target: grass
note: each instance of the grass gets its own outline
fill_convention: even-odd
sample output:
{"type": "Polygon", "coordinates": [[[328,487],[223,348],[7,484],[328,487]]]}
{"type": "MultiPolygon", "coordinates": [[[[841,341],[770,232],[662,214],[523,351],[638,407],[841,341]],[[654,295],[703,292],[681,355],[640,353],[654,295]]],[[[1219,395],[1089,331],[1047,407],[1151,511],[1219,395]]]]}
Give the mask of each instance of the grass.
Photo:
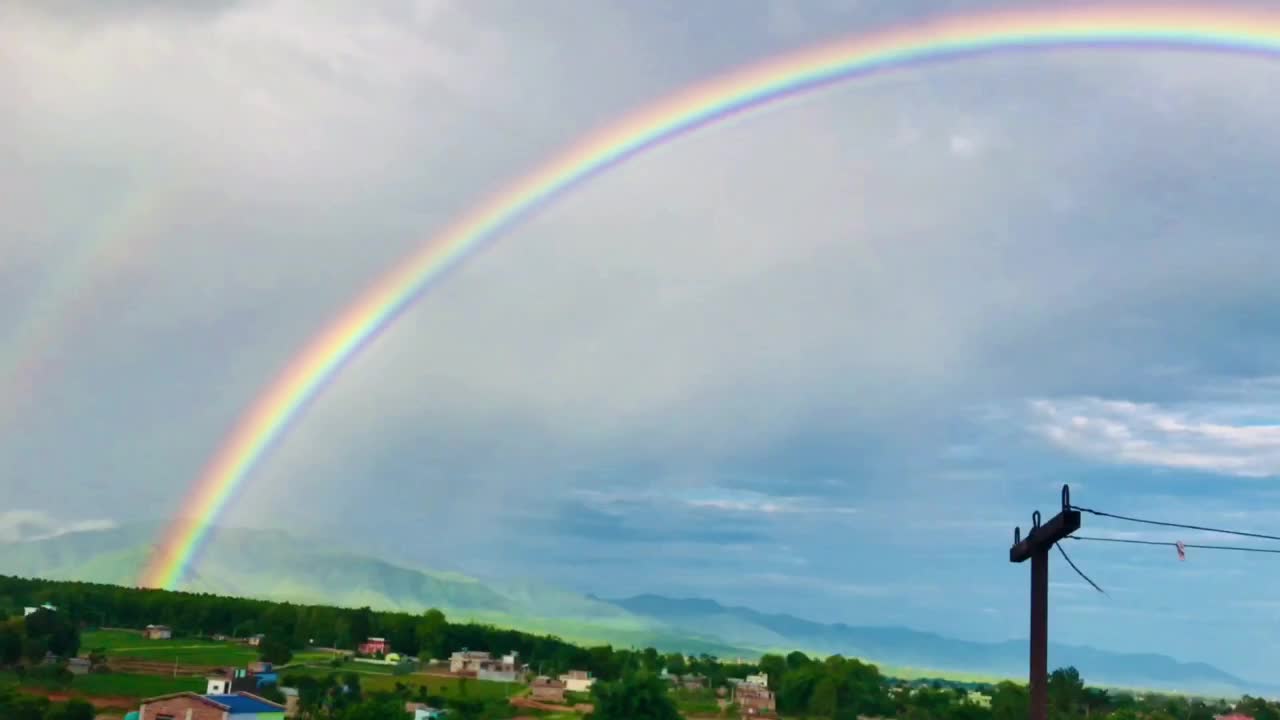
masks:
{"type": "MultiPolygon", "coordinates": [[[[295,672],[323,678],[331,673],[342,674],[348,672],[354,672],[359,675],[362,689],[368,691],[393,691],[398,682],[416,691],[419,686],[425,686],[429,694],[450,698],[464,697],[464,684],[460,678],[446,678],[416,673],[398,676],[385,672],[371,672],[353,663],[348,663],[339,668],[313,666],[283,671],[284,676],[295,672]]],[[[478,700],[501,700],[515,696],[524,691],[523,685],[468,679],[465,683],[465,697],[478,700]]]]}
{"type": "MultiPolygon", "coordinates": [[[[97,648],[105,648],[108,657],[161,662],[172,662],[176,659],[179,664],[242,667],[259,659],[257,648],[233,642],[220,642],[195,638],[179,638],[168,640],[148,640],[137,634],[125,631],[107,630],[83,632],[81,643],[82,653],[97,648]]],[[[332,653],[321,651],[300,651],[295,653],[291,664],[324,663],[333,658],[332,653]]]]}
{"type": "Polygon", "coordinates": [[[718,714],[720,710],[715,691],[709,689],[692,691],[680,689],[673,692],[672,696],[678,708],[682,713],[709,714],[718,714]]]}
{"type": "Polygon", "coordinates": [[[140,635],[123,631],[105,630],[83,632],[81,640],[82,651],[104,648],[109,659],[113,657],[152,661],[176,661],[182,664],[243,666],[258,659],[256,648],[229,642],[221,642],[192,638],[178,638],[167,640],[147,640],[140,635]]]}
{"type": "Polygon", "coordinates": [[[204,692],[206,686],[205,680],[198,678],[176,678],[160,676],[108,673],[75,676],[69,686],[53,688],[45,684],[31,682],[19,683],[17,676],[10,672],[0,673],[0,684],[11,683],[27,687],[40,687],[48,689],[57,689],[92,697],[118,696],[122,697],[143,698],[182,691],[204,692]]]}

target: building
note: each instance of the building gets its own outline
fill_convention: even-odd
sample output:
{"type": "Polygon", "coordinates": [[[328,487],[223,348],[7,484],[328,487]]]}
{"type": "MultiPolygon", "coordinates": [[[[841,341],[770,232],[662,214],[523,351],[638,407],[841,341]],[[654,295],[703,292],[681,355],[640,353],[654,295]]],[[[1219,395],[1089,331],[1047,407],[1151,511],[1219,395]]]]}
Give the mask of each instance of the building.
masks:
{"type": "Polygon", "coordinates": [[[191,692],[182,692],[151,698],[143,701],[139,713],[139,720],[284,720],[286,707],[248,693],[201,695],[191,692]]]}
{"type": "Polygon", "coordinates": [[[56,606],[48,603],[45,603],[37,607],[24,607],[24,617],[31,615],[42,609],[54,612],[57,610],[56,606]]]}
{"type": "Polygon", "coordinates": [[[255,647],[260,646],[261,642],[266,637],[260,633],[249,636],[247,640],[248,644],[255,647]]]}
{"type": "Polygon", "coordinates": [[[969,703],[988,708],[991,707],[991,697],[979,691],[967,691],[966,698],[969,703]]]}
{"type": "Polygon", "coordinates": [[[207,676],[206,694],[213,695],[231,694],[238,692],[253,692],[269,686],[278,684],[278,676],[270,663],[262,662],[253,662],[246,668],[228,668],[207,676]]]}
{"type": "Polygon", "coordinates": [[[493,660],[489,652],[470,651],[465,648],[461,651],[452,653],[450,660],[450,672],[455,674],[468,673],[473,673],[479,670],[483,664],[491,664],[493,660]]]}
{"type": "Polygon", "coordinates": [[[357,649],[357,653],[364,656],[385,655],[391,651],[391,647],[385,638],[373,637],[369,637],[365,642],[360,644],[357,649]]]}
{"type": "Polygon", "coordinates": [[[768,688],[768,675],[763,673],[759,674],[753,675],[747,675],[742,682],[760,687],[768,688]]]}
{"type": "Polygon", "coordinates": [[[679,678],[679,685],[686,690],[697,690],[707,688],[707,682],[704,676],[693,674],[687,674],[679,678]]]}
{"type": "Polygon", "coordinates": [[[74,675],[87,675],[91,670],[91,662],[89,658],[74,657],[67,660],[67,669],[74,675]]]}
{"type": "Polygon", "coordinates": [[[413,713],[414,720],[439,720],[445,717],[445,712],[422,703],[412,702],[407,702],[405,705],[406,712],[413,713]]]}
{"type": "Polygon", "coordinates": [[[499,682],[513,683],[518,681],[528,671],[528,666],[520,663],[518,653],[511,653],[502,656],[500,660],[481,665],[476,674],[477,679],[499,682]]]}
{"type": "Polygon", "coordinates": [[[576,670],[572,670],[558,678],[565,684],[566,690],[570,692],[589,692],[591,687],[595,684],[595,680],[588,671],[576,670]]]}
{"type": "Polygon", "coordinates": [[[280,687],[279,689],[282,695],[284,695],[286,701],[284,714],[286,718],[292,718],[297,716],[299,699],[298,689],[290,687],[280,687]]]}
{"type": "Polygon", "coordinates": [[[463,650],[452,654],[450,658],[450,672],[454,674],[465,675],[496,682],[516,682],[528,671],[528,665],[520,663],[518,653],[510,653],[496,660],[487,652],[463,650]]]}
{"type": "Polygon", "coordinates": [[[776,715],[776,702],[774,693],[765,686],[747,682],[743,682],[734,686],[734,694],[732,702],[738,705],[743,715],[750,716],[769,716],[776,715]]]}
{"type": "Polygon", "coordinates": [[[172,632],[169,627],[162,625],[148,625],[144,631],[144,638],[151,640],[167,640],[172,638],[172,632]]]}
{"type": "Polygon", "coordinates": [[[536,701],[552,703],[563,703],[565,700],[566,682],[543,676],[539,676],[530,685],[530,697],[536,701]]]}

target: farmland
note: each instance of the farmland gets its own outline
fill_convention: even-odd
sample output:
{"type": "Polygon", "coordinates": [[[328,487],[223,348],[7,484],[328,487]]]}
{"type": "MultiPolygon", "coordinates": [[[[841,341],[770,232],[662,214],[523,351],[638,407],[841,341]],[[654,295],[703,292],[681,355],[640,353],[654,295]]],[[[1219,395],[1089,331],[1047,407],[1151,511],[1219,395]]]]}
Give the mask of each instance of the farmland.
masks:
{"type": "Polygon", "coordinates": [[[89,697],[119,697],[142,698],[180,691],[204,691],[205,683],[204,679],[118,673],[98,673],[74,677],[69,686],[55,687],[28,679],[21,680],[11,672],[2,672],[0,676],[0,685],[12,684],[28,688],[56,689],[74,695],[89,697]]]}
{"type": "MultiPolygon", "coordinates": [[[[181,665],[208,666],[230,666],[241,667],[259,659],[257,649],[242,643],[231,641],[217,641],[194,638],[177,638],[169,640],[149,640],[134,632],[119,630],[94,630],[83,632],[81,646],[86,649],[103,648],[109,658],[174,663],[181,665]]],[[[327,661],[332,657],[331,652],[296,652],[293,663],[307,663],[327,661]]]]}

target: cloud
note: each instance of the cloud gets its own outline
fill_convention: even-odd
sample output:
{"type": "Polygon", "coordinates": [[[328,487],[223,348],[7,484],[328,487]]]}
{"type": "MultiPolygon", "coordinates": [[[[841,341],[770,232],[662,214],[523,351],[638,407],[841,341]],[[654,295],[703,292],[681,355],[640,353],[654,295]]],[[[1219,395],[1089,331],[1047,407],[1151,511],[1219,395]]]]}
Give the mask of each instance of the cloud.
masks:
{"type": "Polygon", "coordinates": [[[27,542],[52,538],[72,533],[117,528],[117,523],[108,519],[97,519],[70,521],[60,521],[44,511],[25,509],[0,511],[0,542],[27,542]]]}
{"type": "MultiPolygon", "coordinates": [[[[1265,378],[1279,376],[1277,206],[1267,198],[1280,155],[1272,133],[1280,106],[1267,98],[1275,67],[1254,60],[1104,52],[1002,56],[877,76],[734,118],[645,153],[558,197],[436,284],[326,387],[242,486],[224,522],[278,527],[340,522],[362,548],[429,565],[442,558],[403,537],[484,531],[447,559],[464,572],[521,570],[584,589],[680,590],[831,619],[894,619],[999,636],[1025,632],[1023,623],[973,611],[972,592],[997,609],[1026,579],[1000,557],[1013,532],[1066,481],[1100,507],[1138,507],[1173,518],[1271,505],[1262,483],[1231,483],[1237,474],[1271,472],[1269,438],[1250,427],[1266,421],[1265,378]],[[840,593],[839,586],[905,586],[922,573],[944,590],[933,611],[906,618],[898,598],[840,593]],[[830,581],[802,590],[735,578],[753,573],[830,581]],[[1057,415],[1030,414],[1038,431],[1026,433],[1028,398],[1044,399],[1057,415]],[[1168,483],[1184,467],[1229,474],[1168,483]],[[1071,445],[1044,440],[1058,427],[1071,445]]],[[[310,3],[45,3],[0,3],[0,138],[0,344],[53,294],[82,313],[52,337],[13,432],[0,432],[0,490],[31,508],[126,520],[171,512],[244,410],[310,336],[447,222],[597,128],[696,81],[778,52],[939,11],[931,3],[744,4],[739,12],[670,12],[661,5],[369,1],[316,14],[310,3]],[[147,209],[128,232],[110,233],[111,220],[142,198],[147,209]],[[102,248],[83,285],[68,282],[68,266],[102,248]]],[[[1136,622],[1122,629],[1158,645],[1198,641],[1136,622]]],[[[1110,643],[1115,624],[1079,630],[1110,643]]]]}
{"type": "Polygon", "coordinates": [[[1041,399],[1031,402],[1031,409],[1036,419],[1034,429],[1052,443],[1072,452],[1112,462],[1191,470],[1243,477],[1262,478],[1280,475],[1280,425],[1233,423],[1221,418],[1223,414],[1236,415],[1259,408],[1239,407],[1221,409],[1181,408],[1098,398],[1041,399]]]}

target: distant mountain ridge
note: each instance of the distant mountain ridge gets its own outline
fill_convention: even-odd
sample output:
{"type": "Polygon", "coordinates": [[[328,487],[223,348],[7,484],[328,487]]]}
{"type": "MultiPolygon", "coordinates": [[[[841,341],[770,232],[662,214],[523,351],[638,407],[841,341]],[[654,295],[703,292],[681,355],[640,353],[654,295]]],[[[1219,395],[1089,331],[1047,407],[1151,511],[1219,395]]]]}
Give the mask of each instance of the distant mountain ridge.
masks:
{"type": "MultiPolygon", "coordinates": [[[[784,614],[771,614],[697,598],[679,599],[650,594],[615,600],[572,592],[535,580],[481,580],[454,572],[438,572],[391,563],[278,531],[219,528],[201,557],[198,569],[178,589],[285,601],[420,612],[431,607],[442,608],[452,619],[473,620],[558,636],[580,643],[600,643],[733,657],[752,657],[764,652],[794,650],[859,657],[883,665],[1023,678],[1026,671],[1026,641],[986,643],[959,640],[910,628],[819,623],[784,614]]],[[[145,525],[130,525],[0,545],[0,574],[135,585],[159,528],[145,525]]],[[[1226,695],[1277,692],[1204,663],[1182,662],[1159,654],[1126,654],[1052,643],[1050,661],[1055,666],[1075,665],[1091,683],[1136,688],[1186,690],[1226,695]]]]}
{"type": "MultiPolygon", "coordinates": [[[[678,599],[649,594],[611,601],[614,605],[675,628],[719,628],[718,637],[728,643],[759,647],[760,639],[785,638],[782,644],[770,643],[771,648],[800,648],[813,652],[841,654],[873,659],[885,664],[950,671],[979,672],[1018,677],[1026,675],[1027,640],[986,643],[965,641],[903,627],[827,625],[783,614],[768,614],[742,607],[725,606],[712,600],[694,598],[678,599]]],[[[1189,689],[1227,694],[1263,689],[1273,694],[1277,689],[1243,679],[1203,662],[1182,662],[1163,655],[1148,653],[1115,653],[1084,646],[1050,643],[1051,666],[1076,666],[1092,683],[1154,689],[1189,689]]]]}

